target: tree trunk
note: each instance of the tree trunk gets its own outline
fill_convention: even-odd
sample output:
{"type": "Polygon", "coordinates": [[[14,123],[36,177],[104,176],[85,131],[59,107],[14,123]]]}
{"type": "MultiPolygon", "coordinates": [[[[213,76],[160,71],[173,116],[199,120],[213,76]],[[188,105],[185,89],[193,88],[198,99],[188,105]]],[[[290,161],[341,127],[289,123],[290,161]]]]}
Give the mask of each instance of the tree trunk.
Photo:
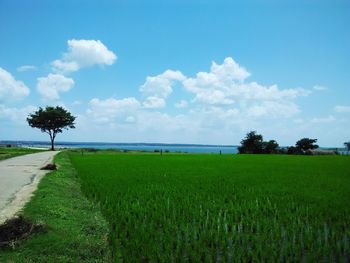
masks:
{"type": "Polygon", "coordinates": [[[54,138],[51,138],[51,151],[54,151],[54,138]]]}

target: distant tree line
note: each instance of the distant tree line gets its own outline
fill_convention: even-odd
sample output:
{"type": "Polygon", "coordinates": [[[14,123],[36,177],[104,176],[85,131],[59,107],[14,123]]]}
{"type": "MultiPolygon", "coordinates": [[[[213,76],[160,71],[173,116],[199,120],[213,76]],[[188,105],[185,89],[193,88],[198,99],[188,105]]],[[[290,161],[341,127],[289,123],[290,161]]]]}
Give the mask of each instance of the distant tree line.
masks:
{"type": "Polygon", "coordinates": [[[316,143],[318,139],[302,138],[296,142],[295,146],[291,146],[286,148],[281,148],[278,143],[274,140],[264,141],[263,136],[255,131],[250,131],[246,136],[241,142],[241,146],[237,147],[240,154],[290,154],[309,155],[313,155],[312,150],[319,148],[319,147],[316,143]]]}

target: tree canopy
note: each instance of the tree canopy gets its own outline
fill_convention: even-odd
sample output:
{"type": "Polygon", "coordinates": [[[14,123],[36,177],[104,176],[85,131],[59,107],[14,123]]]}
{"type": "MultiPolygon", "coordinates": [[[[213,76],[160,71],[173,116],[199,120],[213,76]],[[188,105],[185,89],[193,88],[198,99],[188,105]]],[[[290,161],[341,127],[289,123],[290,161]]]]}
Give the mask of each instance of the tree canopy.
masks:
{"type": "Polygon", "coordinates": [[[54,107],[48,106],[44,109],[40,107],[38,111],[36,111],[28,116],[27,119],[29,126],[40,129],[41,131],[49,134],[51,141],[51,150],[54,150],[54,141],[58,133],[62,133],[63,129],[75,128],[74,123],[76,117],[72,116],[70,112],[59,106],[54,107]]]}
{"type": "Polygon", "coordinates": [[[316,144],[317,140],[318,139],[302,138],[296,142],[295,146],[292,146],[288,147],[287,152],[289,154],[312,154],[311,151],[311,150],[319,148],[320,147],[316,144]]]}
{"type": "Polygon", "coordinates": [[[317,139],[303,138],[296,142],[296,148],[301,151],[304,152],[315,149],[319,147],[317,144],[315,144],[317,141],[317,139]]]}
{"type": "Polygon", "coordinates": [[[241,145],[242,146],[238,147],[239,153],[243,154],[244,153],[256,154],[267,153],[277,153],[279,145],[278,144],[275,140],[265,141],[263,141],[263,136],[259,134],[256,133],[256,131],[252,131],[248,133],[247,133],[246,137],[241,141],[241,145]]]}
{"type": "Polygon", "coordinates": [[[263,139],[262,135],[256,133],[256,131],[252,131],[248,133],[247,133],[245,138],[240,142],[242,146],[238,147],[239,153],[249,153],[253,154],[262,153],[263,145],[263,139]]]}
{"type": "Polygon", "coordinates": [[[266,153],[270,154],[275,153],[279,152],[278,151],[279,144],[274,140],[271,140],[267,142],[263,142],[263,152],[266,153]]]}

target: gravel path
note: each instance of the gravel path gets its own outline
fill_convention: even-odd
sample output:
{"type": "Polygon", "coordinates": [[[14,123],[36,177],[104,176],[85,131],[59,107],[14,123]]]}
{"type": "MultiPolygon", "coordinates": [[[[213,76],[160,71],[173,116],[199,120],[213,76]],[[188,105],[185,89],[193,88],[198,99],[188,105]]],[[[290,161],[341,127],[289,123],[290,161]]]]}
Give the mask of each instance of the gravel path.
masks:
{"type": "Polygon", "coordinates": [[[39,170],[44,166],[52,161],[53,158],[59,151],[48,151],[46,152],[42,152],[20,156],[0,161],[0,224],[4,222],[5,220],[14,216],[24,205],[30,198],[34,190],[35,191],[40,180],[48,171],[39,170]]]}

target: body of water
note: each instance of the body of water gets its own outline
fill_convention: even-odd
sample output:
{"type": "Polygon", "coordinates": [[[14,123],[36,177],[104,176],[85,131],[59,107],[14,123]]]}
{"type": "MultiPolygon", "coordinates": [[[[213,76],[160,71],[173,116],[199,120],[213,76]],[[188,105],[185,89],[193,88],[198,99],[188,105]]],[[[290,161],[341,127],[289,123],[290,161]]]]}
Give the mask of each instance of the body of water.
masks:
{"type": "MultiPolygon", "coordinates": [[[[149,143],[106,143],[84,142],[56,142],[55,145],[56,148],[83,148],[106,149],[135,150],[140,151],[147,151],[151,152],[158,151],[162,150],[163,152],[167,151],[172,152],[199,153],[213,153],[220,154],[220,150],[222,154],[236,154],[238,151],[236,146],[210,145],[184,144],[171,144],[149,143]]],[[[51,146],[50,142],[34,141],[0,141],[0,144],[4,144],[15,145],[21,147],[29,147],[48,148],[51,146]]]]}

